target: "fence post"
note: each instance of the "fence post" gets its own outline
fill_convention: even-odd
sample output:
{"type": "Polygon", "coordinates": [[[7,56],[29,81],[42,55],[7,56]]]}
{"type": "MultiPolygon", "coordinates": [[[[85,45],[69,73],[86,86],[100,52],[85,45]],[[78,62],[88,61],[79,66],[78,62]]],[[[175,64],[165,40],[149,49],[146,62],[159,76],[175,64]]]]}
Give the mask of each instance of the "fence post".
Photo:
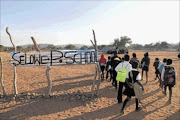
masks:
{"type": "Polygon", "coordinates": [[[3,61],[1,55],[0,57],[0,61],[1,71],[0,75],[1,74],[0,80],[3,92],[3,96],[6,96],[6,93],[3,81],[3,61]]]}
{"type": "Polygon", "coordinates": [[[48,85],[47,90],[45,93],[45,98],[49,98],[51,93],[52,86],[52,82],[50,78],[50,74],[49,71],[51,70],[49,66],[47,66],[46,73],[46,77],[48,81],[48,85]]]}

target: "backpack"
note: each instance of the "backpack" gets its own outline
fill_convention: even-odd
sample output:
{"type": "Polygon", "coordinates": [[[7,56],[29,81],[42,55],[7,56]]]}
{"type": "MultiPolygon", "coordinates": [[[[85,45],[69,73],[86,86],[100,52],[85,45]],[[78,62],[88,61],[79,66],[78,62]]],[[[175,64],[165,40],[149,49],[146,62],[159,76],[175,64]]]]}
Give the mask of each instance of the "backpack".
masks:
{"type": "Polygon", "coordinates": [[[170,66],[164,66],[165,70],[164,75],[164,85],[170,85],[174,86],[175,84],[175,72],[174,67],[170,66]]]}
{"type": "MultiPolygon", "coordinates": [[[[127,64],[125,68],[124,67],[119,68],[118,72],[117,73],[116,80],[120,82],[123,82],[124,83],[126,79],[127,73],[128,75],[128,70],[126,68],[128,64],[127,64]]],[[[123,62],[122,65],[123,66],[123,62]]]]}

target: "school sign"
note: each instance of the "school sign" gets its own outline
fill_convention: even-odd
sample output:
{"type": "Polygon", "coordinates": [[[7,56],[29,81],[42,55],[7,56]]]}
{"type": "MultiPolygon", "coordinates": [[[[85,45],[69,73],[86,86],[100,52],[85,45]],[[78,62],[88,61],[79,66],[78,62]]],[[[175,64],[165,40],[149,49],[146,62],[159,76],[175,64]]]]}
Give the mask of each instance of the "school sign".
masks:
{"type": "Polygon", "coordinates": [[[15,66],[25,66],[42,65],[51,65],[49,66],[58,65],[75,64],[90,64],[97,63],[98,61],[98,51],[96,51],[93,49],[89,50],[61,50],[46,52],[39,52],[23,53],[17,52],[19,53],[11,52],[11,64],[15,66]]]}

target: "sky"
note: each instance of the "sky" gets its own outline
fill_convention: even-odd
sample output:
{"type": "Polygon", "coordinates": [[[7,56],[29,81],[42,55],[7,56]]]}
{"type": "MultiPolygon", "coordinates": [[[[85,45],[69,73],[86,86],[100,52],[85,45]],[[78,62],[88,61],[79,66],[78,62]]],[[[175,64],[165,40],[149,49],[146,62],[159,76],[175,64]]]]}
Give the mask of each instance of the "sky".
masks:
{"type": "Polygon", "coordinates": [[[13,41],[16,46],[21,45],[29,44],[33,44],[31,37],[32,35],[38,44],[52,44],[56,45],[75,44],[80,44],[91,45],[90,39],[93,40],[93,36],[92,29],[94,29],[98,45],[105,45],[113,43],[114,39],[123,36],[127,36],[131,39],[133,44],[147,44],[165,41],[169,43],[178,43],[180,40],[180,12],[180,4],[179,0],[157,0],[159,1],[151,0],[131,0],[123,1],[119,0],[115,1],[95,1],[97,0],[89,1],[76,0],[66,1],[57,0],[51,1],[45,0],[41,0],[33,1],[35,0],[26,1],[18,0],[20,1],[1,0],[0,5],[0,44],[6,46],[12,46],[9,37],[5,30],[7,26],[12,37],[13,41]]]}

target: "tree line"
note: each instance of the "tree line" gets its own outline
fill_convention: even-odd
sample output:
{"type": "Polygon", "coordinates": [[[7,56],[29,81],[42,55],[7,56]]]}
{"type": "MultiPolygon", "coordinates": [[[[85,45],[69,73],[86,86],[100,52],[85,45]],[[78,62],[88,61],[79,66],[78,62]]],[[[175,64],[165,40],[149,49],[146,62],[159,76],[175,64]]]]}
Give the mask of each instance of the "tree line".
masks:
{"type": "MultiPolygon", "coordinates": [[[[105,47],[118,47],[120,49],[124,49],[141,50],[147,50],[158,51],[171,50],[169,49],[178,50],[179,52],[180,48],[180,43],[174,44],[167,43],[166,41],[159,42],[147,44],[144,45],[140,44],[133,44],[131,38],[130,38],[127,36],[122,36],[119,38],[115,38],[113,42],[111,44],[107,45],[98,45],[98,49],[101,50],[105,47]]],[[[91,49],[95,48],[93,46],[89,46],[85,45],[79,48],[76,46],[72,44],[69,44],[64,47],[56,47],[56,46],[51,44],[44,48],[41,49],[44,50],[50,50],[67,49],[80,49],[84,50],[87,49],[91,49]]],[[[23,46],[17,46],[17,51],[31,51],[35,50],[34,46],[33,45],[29,45],[27,48],[23,48],[23,46]]],[[[4,45],[0,45],[0,51],[11,51],[11,48],[3,46],[4,45]]]]}

